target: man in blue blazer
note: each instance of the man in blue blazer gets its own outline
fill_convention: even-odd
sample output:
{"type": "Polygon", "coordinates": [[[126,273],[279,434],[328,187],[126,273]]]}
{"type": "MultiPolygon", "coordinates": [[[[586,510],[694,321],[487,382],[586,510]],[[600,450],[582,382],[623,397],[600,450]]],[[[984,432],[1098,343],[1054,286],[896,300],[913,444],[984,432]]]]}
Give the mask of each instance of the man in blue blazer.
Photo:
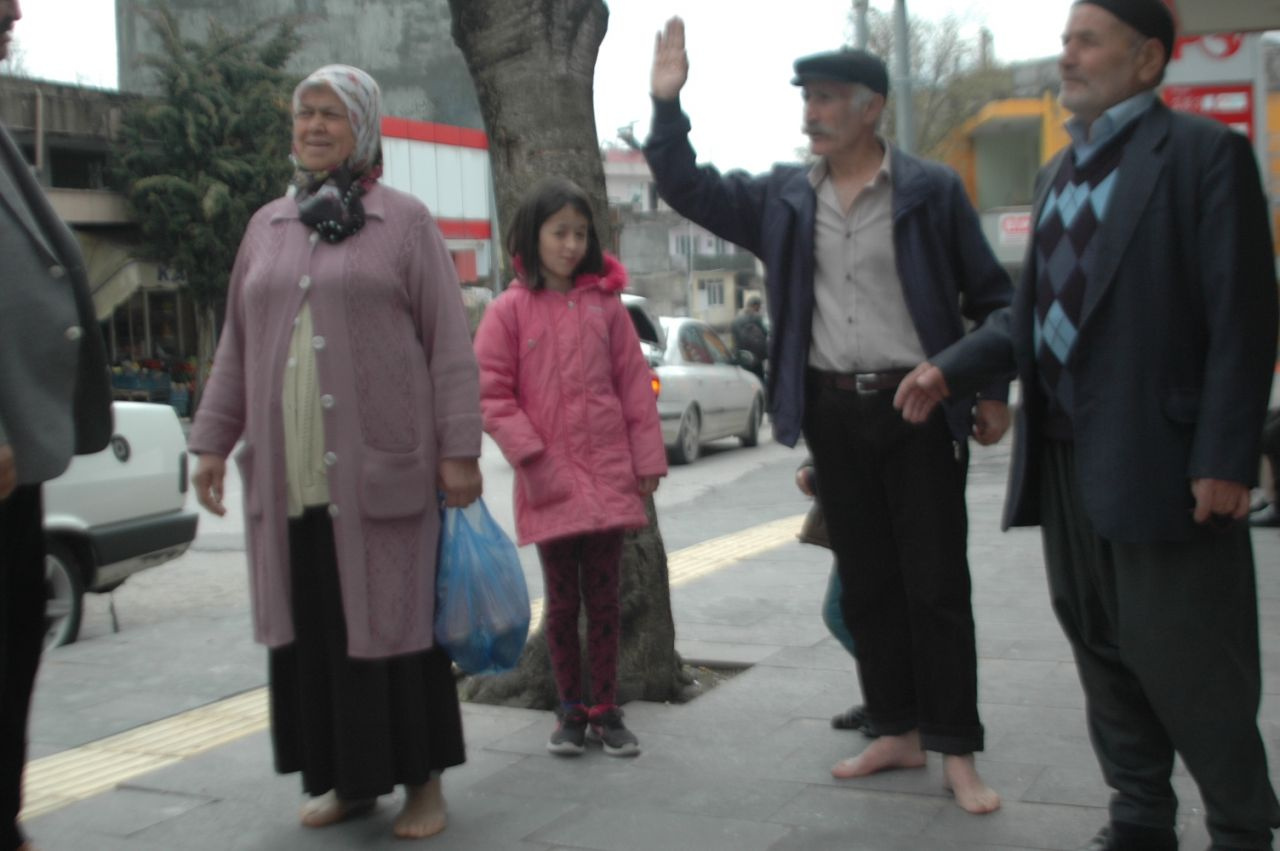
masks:
{"type": "Polygon", "coordinates": [[[811,453],[843,589],[841,608],[853,638],[868,716],[881,736],[854,757],[839,761],[831,771],[838,779],[925,765],[926,750],[943,754],[943,775],[959,806],[974,814],[997,810],[1000,798],[977,773],[974,753],[984,748],[984,732],[977,708],[976,653],[971,605],[964,493],[969,433],[988,443],[999,439],[1007,424],[1004,382],[950,404],[922,430],[906,426],[891,407],[893,390],[912,365],[964,336],[966,319],[977,322],[1011,301],[1010,280],[992,254],[958,177],[951,170],[894,149],[876,132],[890,81],[883,61],[866,51],[842,50],[799,58],[792,82],[803,90],[805,127],[815,159],[810,165],[780,165],[760,177],[697,166],[678,98],[688,73],[683,24],[677,17],[658,35],[651,84],[655,113],[645,151],[661,196],[678,212],[763,259],[772,325],[768,396],[775,439],[794,446],[802,430],[811,453]]]}
{"type": "Polygon", "coordinates": [[[1076,0],[1063,38],[1061,103],[1072,112],[1072,144],[1041,171],[1035,196],[1035,234],[1014,304],[970,337],[929,359],[904,380],[895,401],[910,421],[921,421],[937,401],[1016,367],[1023,391],[1004,524],[1042,526],[1052,605],[1072,645],[1087,700],[1088,728],[1105,777],[1114,791],[1108,824],[1091,848],[1176,850],[1176,799],[1169,780],[1177,752],[1201,788],[1214,849],[1268,849],[1280,816],[1256,722],[1261,687],[1254,564],[1246,517],[1276,356],[1277,290],[1267,207],[1250,141],[1216,122],[1169,111],[1155,96],[1174,42],[1174,22],[1161,0],[1076,0]]]}
{"type": "MultiPolygon", "coordinates": [[[[55,215],[16,144],[0,126],[0,851],[27,847],[17,821],[21,805],[20,787],[25,755],[28,710],[45,629],[44,546],[41,483],[61,474],[74,454],[94,452],[106,447],[111,435],[110,387],[104,350],[78,245],[70,231],[55,215]]],[[[8,52],[9,34],[21,11],[16,0],[0,0],[0,60],[8,52]]]]}

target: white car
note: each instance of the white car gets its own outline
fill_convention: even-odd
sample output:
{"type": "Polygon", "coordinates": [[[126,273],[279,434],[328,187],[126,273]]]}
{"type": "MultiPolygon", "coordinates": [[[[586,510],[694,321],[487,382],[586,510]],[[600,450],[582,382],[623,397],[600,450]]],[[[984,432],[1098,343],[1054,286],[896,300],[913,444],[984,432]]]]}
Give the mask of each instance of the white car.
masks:
{"type": "Polygon", "coordinates": [[[623,293],[622,298],[640,339],[641,349],[654,372],[655,389],[665,445],[673,463],[686,464],[696,460],[704,443],[727,437],[737,437],[745,448],[757,446],[765,408],[764,389],[758,377],[744,367],[752,356],[746,352],[733,353],[716,332],[703,321],[685,317],[652,317],[644,297],[623,293]]]}
{"type": "Polygon", "coordinates": [[[743,447],[756,447],[765,408],[764,389],[758,377],[743,366],[751,356],[748,352],[733,352],[710,326],[699,320],[686,317],[659,317],[664,334],[661,359],[654,367],[661,382],[658,405],[665,441],[673,462],[680,464],[690,463],[699,456],[702,444],[726,437],[737,437],[743,447]]]}
{"type": "Polygon", "coordinates": [[[197,513],[186,510],[187,472],[186,439],[176,413],[169,405],[118,401],[114,405],[114,430],[110,445],[96,454],[75,457],[67,471],[43,487],[47,551],[46,564],[46,648],[73,642],[79,633],[84,591],[107,592],[119,586],[129,576],[183,555],[196,535],[197,513]]]}

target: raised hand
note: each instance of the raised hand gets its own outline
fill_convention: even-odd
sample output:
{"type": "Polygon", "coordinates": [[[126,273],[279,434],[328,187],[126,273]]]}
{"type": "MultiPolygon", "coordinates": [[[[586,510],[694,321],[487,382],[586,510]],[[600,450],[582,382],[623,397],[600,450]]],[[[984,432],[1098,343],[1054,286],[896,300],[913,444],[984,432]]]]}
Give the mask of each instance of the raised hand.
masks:
{"type": "Polygon", "coordinates": [[[667,21],[663,30],[656,35],[653,64],[651,74],[651,94],[655,99],[667,101],[673,100],[678,96],[688,77],[688,61],[685,49],[685,36],[683,20],[677,16],[667,21]]]}

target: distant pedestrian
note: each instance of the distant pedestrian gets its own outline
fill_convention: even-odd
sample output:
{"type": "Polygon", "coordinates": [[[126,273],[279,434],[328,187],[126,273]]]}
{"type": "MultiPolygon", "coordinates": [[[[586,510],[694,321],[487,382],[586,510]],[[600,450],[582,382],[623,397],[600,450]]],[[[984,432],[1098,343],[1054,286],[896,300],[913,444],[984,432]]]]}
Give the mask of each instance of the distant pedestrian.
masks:
{"type": "Polygon", "coordinates": [[[674,17],[656,39],[651,81],[654,114],[644,151],[660,195],[676,210],[713,233],[753,252],[764,261],[771,325],[769,406],[775,439],[793,446],[802,433],[815,462],[819,492],[842,579],[844,622],[853,634],[868,714],[881,736],[856,755],[831,767],[837,779],[925,766],[927,750],[942,754],[944,782],[960,807],[974,814],[998,810],[1000,796],[981,779],[974,755],[986,742],[977,701],[977,662],[967,550],[964,444],[972,433],[982,443],[996,442],[1007,428],[1006,385],[999,382],[950,404],[923,429],[909,428],[892,410],[892,392],[913,364],[955,341],[1011,299],[1011,282],[991,251],[958,174],[895,148],[877,131],[890,86],[883,60],[862,50],[843,49],[799,58],[792,82],[801,88],[813,164],[777,166],[762,176],[698,166],[679,96],[689,76],[683,22],[674,17]]]}
{"type": "Polygon", "coordinates": [[[405,785],[405,804],[392,829],[400,837],[419,839],[447,826],[441,773],[465,760],[459,705],[449,657],[433,641],[436,554],[440,523],[437,489],[448,506],[466,506],[481,495],[478,461],[482,437],[477,370],[455,268],[437,225],[421,201],[381,184],[380,90],[369,74],[348,66],[330,64],[303,79],[293,94],[293,191],[255,212],[243,239],[231,278],[224,330],[188,446],[199,458],[194,484],[201,505],[221,516],[225,458],[243,437],[236,459],[241,471],[256,639],[269,646],[271,729],[277,771],[300,772],[308,800],[300,817],[306,827],[322,827],[367,811],[397,784],[405,785]]]}
{"type": "Polygon", "coordinates": [[[1109,820],[1089,848],[1177,850],[1177,797],[1170,779],[1178,755],[1200,788],[1214,850],[1265,851],[1280,820],[1257,718],[1262,686],[1255,563],[1246,517],[1276,356],[1277,290],[1268,206],[1250,140],[1218,122],[1167,109],[1157,91],[1175,46],[1175,22],[1163,0],[1076,0],[1062,36],[1060,101],[1070,112],[1071,144],[1042,169],[1036,183],[1033,238],[1014,303],[956,345],[933,355],[903,381],[895,402],[910,421],[923,421],[939,400],[1016,369],[1022,391],[1004,524],[1041,527],[1052,604],[1077,660],[1091,742],[1112,793],[1109,820]]]}
{"type": "MultiPolygon", "coordinates": [[[[110,386],[104,349],[78,242],[50,205],[27,162],[8,132],[0,125],[0,851],[31,848],[18,824],[30,702],[45,633],[45,540],[43,528],[42,484],[64,472],[73,456],[106,448],[111,436],[110,386]]],[[[17,0],[0,0],[0,61],[8,54],[12,27],[22,15],[17,0]]]]}
{"type": "Polygon", "coordinates": [[[545,631],[560,703],[547,750],[564,756],[582,753],[588,725],[610,755],[638,754],[638,740],[626,727],[616,701],[620,622],[619,575],[624,529],[647,527],[646,501],[668,469],[650,376],[633,324],[618,295],[626,285],[626,269],[601,250],[588,199],[581,189],[565,179],[550,179],[537,186],[521,204],[508,231],[507,246],[518,276],[486,311],[476,334],[485,425],[516,472],[515,509],[519,543],[536,543],[546,586],[545,631]],[[585,601],[592,705],[584,703],[578,630],[580,608],[585,601]]]}
{"type": "Polygon", "coordinates": [[[743,308],[731,324],[731,332],[735,350],[749,352],[753,360],[745,366],[764,383],[766,362],[768,357],[768,330],[762,314],[762,300],[759,295],[753,294],[747,298],[743,308]]]}

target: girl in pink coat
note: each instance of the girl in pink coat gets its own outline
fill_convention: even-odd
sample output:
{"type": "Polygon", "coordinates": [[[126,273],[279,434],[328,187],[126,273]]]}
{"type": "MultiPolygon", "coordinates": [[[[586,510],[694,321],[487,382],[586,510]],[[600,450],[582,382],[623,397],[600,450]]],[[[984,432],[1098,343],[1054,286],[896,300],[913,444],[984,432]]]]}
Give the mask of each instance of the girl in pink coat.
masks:
{"type": "Polygon", "coordinates": [[[616,698],[619,627],[619,572],[624,530],[647,526],[644,499],[654,492],[667,466],[649,368],[640,351],[638,338],[618,294],[627,285],[625,268],[601,250],[586,193],[568,180],[552,179],[541,183],[518,209],[506,242],[519,276],[487,310],[476,334],[484,425],[516,472],[515,508],[519,544],[536,543],[543,569],[546,599],[546,634],[560,701],[558,723],[546,747],[553,753],[571,755],[583,752],[588,725],[610,755],[638,754],[637,738],[624,726],[616,698]],[[592,707],[583,703],[578,624],[580,599],[586,603],[592,707]]]}

